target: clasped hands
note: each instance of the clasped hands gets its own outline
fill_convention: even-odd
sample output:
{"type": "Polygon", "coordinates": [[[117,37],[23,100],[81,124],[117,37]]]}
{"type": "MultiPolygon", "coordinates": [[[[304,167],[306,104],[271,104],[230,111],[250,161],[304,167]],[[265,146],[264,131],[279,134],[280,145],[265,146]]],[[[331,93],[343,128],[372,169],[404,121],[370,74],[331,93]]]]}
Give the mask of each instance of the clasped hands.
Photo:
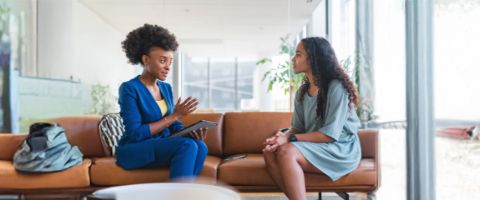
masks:
{"type": "Polygon", "coordinates": [[[273,152],[275,152],[279,146],[288,143],[288,134],[285,133],[280,131],[277,131],[274,136],[267,138],[263,144],[265,145],[265,146],[262,151],[273,152]]]}

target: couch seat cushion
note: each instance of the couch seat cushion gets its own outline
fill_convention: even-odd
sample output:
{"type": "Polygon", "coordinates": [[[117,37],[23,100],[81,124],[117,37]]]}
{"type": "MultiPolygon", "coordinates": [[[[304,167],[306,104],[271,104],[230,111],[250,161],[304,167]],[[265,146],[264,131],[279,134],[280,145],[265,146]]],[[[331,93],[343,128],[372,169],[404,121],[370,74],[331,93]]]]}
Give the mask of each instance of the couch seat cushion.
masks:
{"type": "MultiPolygon", "coordinates": [[[[271,178],[266,169],[262,154],[248,154],[246,158],[236,160],[226,161],[220,164],[218,176],[219,176],[219,182],[221,182],[236,186],[274,186],[274,182],[271,178]]],[[[328,177],[323,174],[317,174],[307,173],[305,178],[307,184],[307,188],[327,188],[331,186],[366,186],[368,187],[375,186],[376,182],[376,173],[373,159],[362,159],[359,168],[333,183],[328,177]]]]}
{"type": "Polygon", "coordinates": [[[220,164],[218,176],[219,178],[219,182],[221,182],[232,185],[248,185],[267,186],[271,186],[275,185],[273,180],[268,173],[266,167],[262,154],[248,154],[245,158],[235,160],[225,161],[220,164]]]}
{"type": "Polygon", "coordinates": [[[89,172],[89,168],[91,164],[91,160],[85,159],[80,165],[73,167],[63,171],[58,172],[44,173],[30,173],[20,172],[15,169],[13,165],[12,161],[0,160],[0,188],[5,189],[41,189],[64,188],[74,188],[87,187],[90,185],[89,172]]]}
{"type": "MultiPolygon", "coordinates": [[[[146,169],[126,170],[117,165],[115,157],[102,157],[95,160],[90,170],[91,179],[93,185],[102,186],[122,185],[127,184],[145,183],[152,182],[164,182],[168,181],[169,176],[169,172],[168,168],[161,168],[157,169],[153,168],[146,169]]],[[[207,156],[203,169],[200,176],[203,178],[208,179],[208,181],[216,180],[217,174],[217,169],[221,161],[221,159],[215,156],[207,156]]]]}

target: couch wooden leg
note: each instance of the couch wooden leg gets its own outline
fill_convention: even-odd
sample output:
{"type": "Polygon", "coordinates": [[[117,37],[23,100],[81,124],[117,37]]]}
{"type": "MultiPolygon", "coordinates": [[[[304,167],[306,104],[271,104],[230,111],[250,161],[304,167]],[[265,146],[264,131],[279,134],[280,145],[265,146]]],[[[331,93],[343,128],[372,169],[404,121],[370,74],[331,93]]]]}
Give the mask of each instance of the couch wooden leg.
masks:
{"type": "Polygon", "coordinates": [[[339,196],[344,200],[349,200],[349,196],[348,193],[344,192],[336,192],[338,196],[339,196]]]}
{"type": "Polygon", "coordinates": [[[320,191],[318,194],[318,200],[322,200],[322,193],[320,191]]]}
{"type": "Polygon", "coordinates": [[[376,194],[372,192],[373,193],[368,193],[367,196],[367,200],[376,200],[376,194]]]}

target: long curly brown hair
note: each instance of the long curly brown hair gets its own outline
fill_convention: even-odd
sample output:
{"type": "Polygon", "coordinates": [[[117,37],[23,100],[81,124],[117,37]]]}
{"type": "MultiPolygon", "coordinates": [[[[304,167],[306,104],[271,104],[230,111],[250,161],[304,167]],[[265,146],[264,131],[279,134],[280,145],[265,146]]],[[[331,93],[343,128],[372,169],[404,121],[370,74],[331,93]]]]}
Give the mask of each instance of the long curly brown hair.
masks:
{"type": "Polygon", "coordinates": [[[303,101],[303,97],[308,90],[312,81],[319,87],[317,98],[317,106],[316,110],[317,118],[323,123],[325,118],[326,106],[327,102],[329,85],[333,79],[339,80],[347,91],[348,95],[350,108],[358,106],[358,97],[356,87],[348,75],[340,65],[333,49],[329,42],[326,39],[318,37],[309,37],[301,40],[302,43],[308,55],[308,62],[312,69],[313,76],[315,80],[309,80],[305,77],[302,84],[299,89],[299,102],[303,101]]]}

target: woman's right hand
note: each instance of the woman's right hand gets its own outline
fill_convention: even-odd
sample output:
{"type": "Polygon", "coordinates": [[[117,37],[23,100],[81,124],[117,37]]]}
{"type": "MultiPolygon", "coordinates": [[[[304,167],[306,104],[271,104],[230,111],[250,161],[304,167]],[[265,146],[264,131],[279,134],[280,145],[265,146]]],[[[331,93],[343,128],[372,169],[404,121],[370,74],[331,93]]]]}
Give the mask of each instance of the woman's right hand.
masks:
{"type": "Polygon", "coordinates": [[[267,151],[274,152],[279,145],[277,144],[277,140],[279,136],[283,135],[284,133],[280,131],[277,131],[274,135],[268,138],[264,141],[263,145],[265,145],[263,151],[267,151]]]}
{"type": "Polygon", "coordinates": [[[197,109],[198,101],[197,99],[190,97],[189,97],[182,102],[181,98],[180,96],[174,108],[173,115],[178,116],[176,117],[181,118],[193,112],[197,109]]]}

